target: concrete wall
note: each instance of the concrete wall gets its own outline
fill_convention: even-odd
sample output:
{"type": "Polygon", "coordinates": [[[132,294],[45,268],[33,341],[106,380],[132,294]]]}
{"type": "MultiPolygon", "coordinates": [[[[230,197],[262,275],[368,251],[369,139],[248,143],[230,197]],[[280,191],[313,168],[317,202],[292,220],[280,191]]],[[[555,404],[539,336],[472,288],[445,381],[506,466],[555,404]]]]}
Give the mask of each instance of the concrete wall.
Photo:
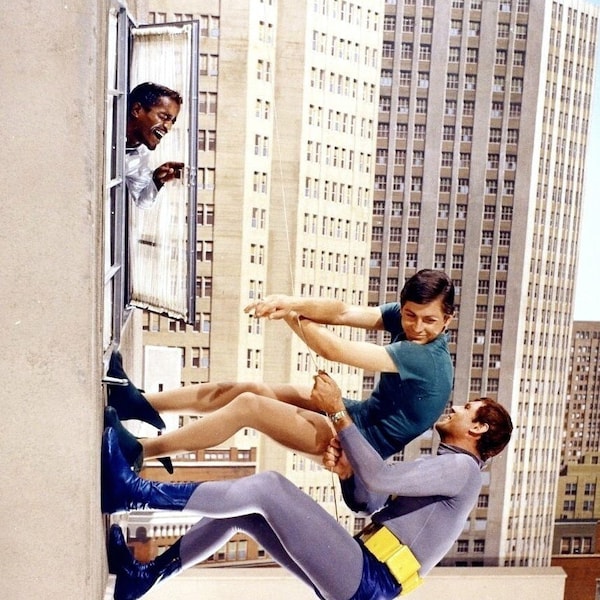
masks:
{"type": "Polygon", "coordinates": [[[66,600],[97,599],[103,596],[106,577],[103,522],[99,501],[99,455],[102,415],[100,311],[101,267],[101,190],[103,159],[104,73],[106,1],[71,0],[43,3],[18,0],[4,4],[0,12],[2,93],[2,139],[0,161],[2,166],[0,252],[2,280],[0,288],[0,371],[2,375],[0,455],[2,459],[0,505],[0,544],[2,548],[2,597],[14,600],[41,598],[66,600]]]}

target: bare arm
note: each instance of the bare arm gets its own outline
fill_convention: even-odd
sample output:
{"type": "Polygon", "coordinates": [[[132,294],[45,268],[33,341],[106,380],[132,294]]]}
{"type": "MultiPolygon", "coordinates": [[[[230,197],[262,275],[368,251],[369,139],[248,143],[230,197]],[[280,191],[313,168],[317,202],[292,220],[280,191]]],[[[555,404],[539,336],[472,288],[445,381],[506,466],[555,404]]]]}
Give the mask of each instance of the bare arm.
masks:
{"type": "Polygon", "coordinates": [[[397,372],[397,367],[385,348],[369,342],[344,340],[335,333],[323,325],[305,318],[298,318],[295,314],[291,313],[285,317],[286,322],[299,337],[316,353],[327,360],[337,362],[371,371],[382,372],[397,372]]]}
{"type": "Polygon", "coordinates": [[[245,307],[245,312],[253,312],[256,317],[265,317],[271,319],[283,319],[292,313],[296,313],[317,323],[335,325],[339,325],[369,329],[383,329],[383,322],[380,309],[376,307],[350,305],[338,300],[323,298],[306,298],[277,294],[266,297],[245,307]]]}

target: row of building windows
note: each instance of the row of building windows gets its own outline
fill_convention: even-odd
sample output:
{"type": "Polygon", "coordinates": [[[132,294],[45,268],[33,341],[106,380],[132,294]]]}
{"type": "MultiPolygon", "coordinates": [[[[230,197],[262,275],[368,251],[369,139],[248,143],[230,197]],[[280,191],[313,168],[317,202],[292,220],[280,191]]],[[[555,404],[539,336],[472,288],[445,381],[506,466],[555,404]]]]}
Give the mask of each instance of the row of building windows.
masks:
{"type": "MultiPolygon", "coordinates": [[[[470,182],[468,178],[460,178],[453,184],[453,179],[449,177],[441,177],[439,181],[439,186],[438,191],[441,193],[449,193],[453,190],[453,185],[456,192],[462,194],[469,194],[470,182]]],[[[375,175],[374,184],[375,191],[386,191],[389,179],[387,175],[375,175]]],[[[405,176],[397,175],[392,176],[392,191],[401,192],[405,191],[405,176]]],[[[485,183],[484,193],[490,195],[496,195],[499,191],[497,179],[487,179],[485,183]]],[[[515,191],[515,181],[509,179],[502,181],[502,195],[509,196],[513,196],[515,191]]],[[[419,176],[410,176],[410,191],[415,192],[421,192],[423,185],[423,178],[419,176]]],[[[411,216],[419,216],[417,215],[408,215],[411,216]]]]}
{"type": "Polygon", "coordinates": [[[360,186],[355,187],[346,183],[327,180],[321,181],[319,178],[305,177],[304,198],[320,199],[334,203],[361,206],[368,206],[371,195],[370,189],[360,186]]]}
{"type": "MultiPolygon", "coordinates": [[[[565,495],[577,495],[579,486],[577,482],[567,482],[565,485],[565,495]]],[[[596,482],[585,482],[583,487],[583,491],[584,495],[596,495],[596,482]]]]}
{"type": "Polygon", "coordinates": [[[342,22],[356,25],[365,30],[377,31],[379,18],[379,13],[370,9],[366,9],[362,6],[346,0],[313,0],[313,13],[340,20],[342,22]]]}
{"type": "MultiPolygon", "coordinates": [[[[576,500],[563,500],[563,506],[562,510],[565,512],[574,512],[576,507],[576,500]]],[[[593,500],[584,500],[582,503],[582,511],[587,512],[593,512],[595,504],[593,500]]]]}
{"type": "MultiPolygon", "coordinates": [[[[472,551],[475,553],[481,553],[485,552],[485,539],[474,539],[472,542],[473,546],[472,551]]],[[[456,549],[457,553],[468,553],[470,544],[469,540],[462,540],[458,539],[457,542],[456,549]]]]}
{"type": "Polygon", "coordinates": [[[364,304],[364,295],[362,290],[358,290],[354,288],[349,289],[326,285],[315,285],[314,282],[306,282],[300,281],[300,295],[306,297],[312,297],[317,296],[323,298],[332,298],[353,304],[364,304]]]}
{"type": "MultiPolygon", "coordinates": [[[[339,253],[320,251],[319,257],[318,267],[320,271],[332,272],[346,274],[350,273],[350,263],[352,263],[352,275],[363,275],[365,272],[365,258],[358,256],[350,257],[349,255],[339,253]]],[[[317,267],[317,250],[304,248],[302,249],[301,267],[313,270],[317,267]]]]}
{"type": "Polygon", "coordinates": [[[580,330],[575,332],[574,338],[577,340],[585,339],[586,340],[593,339],[595,340],[600,339],[600,331],[596,330],[592,331],[589,330],[583,331],[580,330]]]}
{"type": "MultiPolygon", "coordinates": [[[[406,115],[410,114],[427,115],[428,105],[427,98],[416,97],[413,104],[408,96],[399,96],[396,111],[397,113],[406,115]]],[[[491,118],[501,118],[504,116],[506,103],[501,101],[493,101],[491,107],[491,118]]],[[[379,98],[379,112],[390,113],[392,106],[392,98],[389,96],[381,95],[379,98]]],[[[508,102],[508,116],[511,118],[519,118],[521,115],[521,102],[508,102]]],[[[446,100],[446,115],[456,115],[457,100],[446,100]]],[[[470,117],[475,109],[475,102],[470,102],[467,107],[470,117]]]]}
{"type": "MultiPolygon", "coordinates": [[[[382,253],[377,251],[371,251],[369,263],[370,268],[380,268],[382,265],[382,253]]],[[[389,252],[387,256],[387,266],[391,268],[398,268],[400,265],[400,252],[389,252]]],[[[450,265],[452,269],[456,270],[464,268],[464,255],[460,254],[452,254],[450,265]]],[[[496,270],[500,272],[505,272],[508,270],[509,256],[498,256],[496,259],[496,270]]],[[[480,256],[479,269],[482,271],[491,270],[492,262],[492,256],[480,256]]],[[[419,255],[415,253],[406,253],[406,266],[413,269],[419,255]]],[[[496,281],[496,293],[502,295],[506,295],[506,282],[496,281]]],[[[436,265],[446,265],[446,261],[445,254],[436,254],[434,261],[436,265]]],[[[477,289],[483,290],[485,283],[481,282],[477,289]]],[[[480,295],[481,294],[490,292],[479,291],[480,295]]],[[[435,268],[445,268],[440,266],[435,268]]]]}
{"type": "MultiPolygon", "coordinates": [[[[504,143],[517,145],[519,140],[519,130],[516,128],[504,128],[490,127],[487,141],[491,144],[497,144],[504,143]]],[[[473,127],[469,125],[462,126],[459,130],[455,125],[444,125],[442,128],[442,141],[457,141],[457,131],[460,135],[458,141],[465,142],[473,142],[473,127]]],[[[409,138],[409,127],[408,123],[398,122],[395,128],[395,138],[401,140],[405,140],[409,138]]],[[[425,124],[414,123],[412,140],[425,140],[427,128],[425,124]]],[[[377,136],[383,138],[389,138],[390,132],[390,124],[387,122],[379,122],[377,136]]],[[[389,105],[381,104],[382,112],[389,111],[389,105]]],[[[382,97],[381,100],[384,103],[391,98],[382,97]]]]}
{"type": "MultiPolygon", "coordinates": [[[[321,155],[324,147],[324,164],[327,166],[337,167],[343,169],[353,170],[355,165],[355,154],[354,150],[329,144],[325,144],[311,140],[307,140],[306,158],[307,162],[321,163],[321,155]]],[[[358,167],[357,171],[360,173],[369,173],[371,169],[371,163],[372,155],[368,153],[358,152],[358,167]]]]}
{"type": "Polygon", "coordinates": [[[570,536],[572,537],[561,537],[560,548],[560,554],[590,554],[594,553],[592,542],[592,537],[570,536]]]}
{"type": "MultiPolygon", "coordinates": [[[[352,115],[346,112],[329,109],[328,113],[326,126],[327,130],[354,135],[356,131],[356,115],[352,115]]],[[[321,127],[323,122],[323,113],[324,109],[320,106],[311,104],[309,107],[307,120],[309,125],[313,125],[317,127],[321,127]]],[[[371,140],[374,126],[372,119],[361,118],[360,132],[360,136],[371,140]]]]}
{"type": "MultiPolygon", "coordinates": [[[[449,32],[450,36],[462,36],[464,29],[468,37],[479,37],[481,30],[481,22],[476,19],[450,19],[449,32]]],[[[526,40],[528,27],[526,23],[517,23],[513,25],[507,22],[502,21],[497,23],[497,39],[506,39],[510,37],[512,28],[514,28],[514,38],[518,40],[526,40]]],[[[414,17],[410,16],[402,16],[401,32],[407,34],[415,33],[416,29],[416,21],[414,17]]],[[[433,33],[433,19],[424,16],[421,20],[419,32],[426,35],[433,33]]],[[[396,32],[396,16],[387,14],[384,18],[384,32],[396,32]]]]}
{"type": "MultiPolygon", "coordinates": [[[[340,95],[351,98],[356,98],[358,94],[358,81],[347,76],[330,72],[328,76],[325,70],[312,67],[310,77],[310,87],[318,90],[323,91],[327,88],[330,93],[340,95]]],[[[370,104],[375,102],[376,94],[376,88],[375,84],[364,81],[362,84],[362,92],[361,101],[370,104]]]]}
{"type": "MultiPolygon", "coordinates": [[[[404,241],[408,243],[419,243],[420,228],[411,227],[407,228],[406,235],[403,235],[403,231],[401,227],[390,227],[386,239],[391,242],[400,242],[404,241]]],[[[497,237],[497,246],[509,247],[511,240],[511,231],[503,231],[495,232],[492,230],[483,230],[480,241],[481,246],[492,246],[494,242],[494,238],[497,237]]],[[[372,241],[383,241],[384,228],[381,226],[373,226],[372,231],[372,241]]],[[[461,236],[462,233],[455,233],[456,235],[461,236]]],[[[457,232],[461,232],[464,230],[457,230],[457,232]]],[[[458,241],[457,243],[464,243],[464,239],[463,242],[458,241]]],[[[461,240],[460,236],[456,239],[461,240]]],[[[487,266],[491,266],[490,262],[487,266]]]]}
{"type": "MultiPolygon", "coordinates": [[[[529,0],[500,0],[498,8],[500,12],[509,13],[515,8],[517,12],[526,13],[529,9],[529,0]]],[[[476,10],[480,11],[482,8],[482,0],[452,0],[451,6],[455,9],[460,9],[469,8],[472,10],[476,10]]]]}
{"type": "Polygon", "coordinates": [[[189,325],[182,321],[167,318],[168,317],[145,311],[142,314],[143,321],[142,326],[143,331],[158,332],[162,331],[181,332],[193,331],[199,333],[210,333],[211,327],[211,314],[202,312],[196,314],[195,322],[193,326],[189,325]]]}
{"type": "MultiPolygon", "coordinates": [[[[361,62],[361,48],[358,42],[341,38],[335,35],[327,35],[329,33],[313,30],[312,35],[312,51],[357,64],[361,62]]],[[[378,64],[379,50],[365,46],[362,49],[362,65],[374,67],[378,64]]]]}
{"type": "Polygon", "coordinates": [[[337,239],[343,239],[350,240],[351,238],[355,241],[365,242],[367,237],[368,223],[358,221],[353,223],[349,220],[324,216],[319,218],[316,214],[304,213],[303,228],[304,233],[317,234],[319,231],[321,236],[337,239]],[[320,228],[318,226],[318,221],[322,222],[320,228]],[[353,236],[352,229],[354,230],[353,236]]]}
{"type": "MultiPolygon", "coordinates": [[[[462,88],[467,91],[475,91],[477,88],[477,75],[467,73],[462,76],[457,73],[450,72],[446,74],[446,80],[445,87],[449,90],[458,90],[462,88]]],[[[505,75],[497,75],[493,77],[492,86],[492,92],[503,93],[508,90],[514,94],[522,94],[524,89],[524,80],[522,77],[514,76],[510,78],[510,86],[508,89],[505,75]]],[[[398,72],[398,76],[397,80],[399,87],[411,87],[413,79],[413,71],[400,69],[398,72]]],[[[423,90],[429,88],[430,80],[430,73],[427,71],[418,71],[416,77],[417,87],[423,90]]],[[[393,71],[388,69],[381,70],[380,80],[381,86],[388,87],[392,85],[393,81],[393,71]]],[[[390,112],[391,100],[388,96],[382,95],[379,101],[380,112],[390,112]]],[[[421,107],[427,106],[421,102],[421,107]]],[[[501,106],[497,101],[496,106],[501,106]]]]}
{"type": "MultiPolygon", "coordinates": [[[[497,215],[497,205],[485,204],[483,208],[483,218],[486,220],[494,220],[497,215]]],[[[390,215],[393,217],[402,217],[404,210],[402,201],[391,201],[390,207],[391,209],[390,215]]],[[[450,204],[442,202],[438,204],[437,217],[441,219],[448,219],[450,216],[450,204]]],[[[386,201],[382,200],[375,200],[373,204],[373,213],[376,217],[385,215],[386,201]]],[[[408,217],[419,217],[421,213],[421,203],[416,201],[410,201],[408,205],[409,209],[408,217]]],[[[455,219],[466,219],[467,213],[467,204],[456,204],[453,212],[455,219]]],[[[500,206],[500,217],[502,221],[511,221],[513,216],[513,206],[500,206]]],[[[436,231],[436,243],[445,243],[448,239],[447,229],[439,228],[436,231]]],[[[465,229],[457,229],[454,233],[454,243],[464,243],[465,237],[465,229]]]]}

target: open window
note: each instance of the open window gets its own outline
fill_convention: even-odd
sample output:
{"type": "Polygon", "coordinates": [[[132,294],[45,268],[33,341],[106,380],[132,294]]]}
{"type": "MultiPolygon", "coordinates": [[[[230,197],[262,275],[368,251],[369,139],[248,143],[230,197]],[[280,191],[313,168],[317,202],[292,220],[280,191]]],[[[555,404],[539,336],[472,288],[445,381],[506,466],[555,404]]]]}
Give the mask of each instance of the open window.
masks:
{"type": "Polygon", "coordinates": [[[195,320],[196,210],[198,61],[198,21],[136,26],[122,3],[113,0],[109,16],[107,72],[104,231],[105,260],[104,267],[104,349],[112,343],[119,343],[121,331],[130,307],[136,306],[191,323],[195,320]],[[127,112],[127,94],[136,84],[152,81],[177,90],[183,98],[183,104],[175,125],[152,154],[150,166],[157,166],[167,161],[181,161],[186,165],[182,179],[170,182],[162,188],[154,205],[148,210],[138,209],[128,198],[125,181],[125,139],[127,112]]]}

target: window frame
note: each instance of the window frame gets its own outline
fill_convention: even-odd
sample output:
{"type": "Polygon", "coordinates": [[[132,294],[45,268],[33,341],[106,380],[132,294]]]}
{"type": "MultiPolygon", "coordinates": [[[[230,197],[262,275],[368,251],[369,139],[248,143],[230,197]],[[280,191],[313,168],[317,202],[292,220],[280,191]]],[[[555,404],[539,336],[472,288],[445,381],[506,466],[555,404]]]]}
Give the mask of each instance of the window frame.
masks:
{"type": "MultiPolygon", "coordinates": [[[[130,86],[130,63],[134,45],[134,31],[144,29],[162,29],[166,27],[189,28],[190,50],[190,95],[183,102],[189,106],[189,155],[187,197],[188,204],[187,223],[187,272],[186,295],[187,313],[181,321],[194,325],[196,318],[195,310],[196,300],[196,187],[198,128],[198,55],[199,21],[181,21],[157,24],[137,25],[125,7],[117,0],[112,0],[109,7],[109,24],[107,50],[107,72],[105,130],[105,160],[103,217],[105,233],[104,241],[104,300],[103,347],[106,352],[120,344],[122,332],[132,312],[132,297],[129,249],[129,203],[125,178],[125,149],[127,110],[127,98],[130,86]]],[[[161,307],[149,309],[158,315],[166,310],[161,307]]]]}

